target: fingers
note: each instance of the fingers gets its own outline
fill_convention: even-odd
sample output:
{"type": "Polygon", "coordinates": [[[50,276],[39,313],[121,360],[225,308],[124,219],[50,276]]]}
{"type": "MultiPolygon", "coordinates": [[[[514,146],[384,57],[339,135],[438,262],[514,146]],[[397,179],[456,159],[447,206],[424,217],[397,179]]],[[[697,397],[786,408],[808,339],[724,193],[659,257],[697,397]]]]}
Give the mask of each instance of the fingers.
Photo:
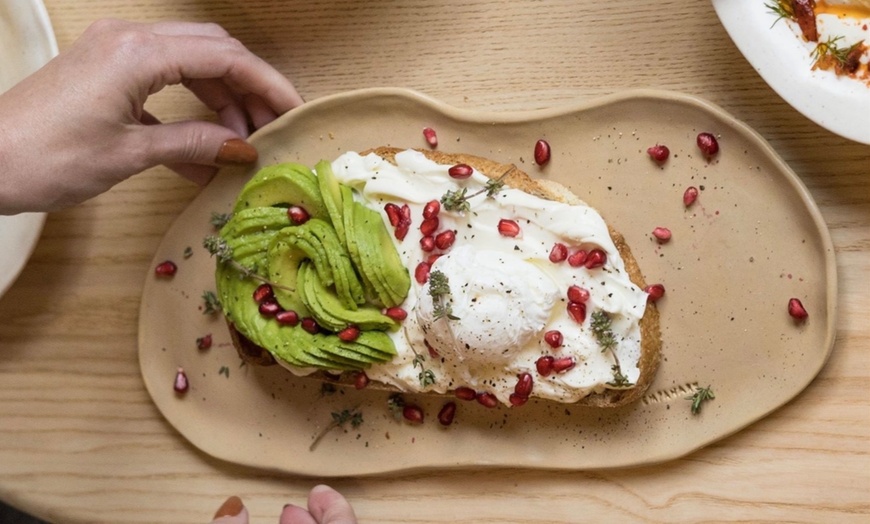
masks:
{"type": "Polygon", "coordinates": [[[244,165],[256,162],[258,155],[256,149],[231,130],[217,124],[194,121],[187,121],[159,125],[143,126],[137,130],[132,139],[146,145],[145,160],[147,165],[166,165],[195,183],[202,185],[208,182],[216,171],[216,166],[229,165],[244,165]]]}
{"type": "Polygon", "coordinates": [[[316,521],[309,512],[308,510],[288,503],[284,508],[279,519],[279,524],[323,524],[316,521]]]}
{"type": "Polygon", "coordinates": [[[240,498],[233,495],[225,501],[215,514],[211,524],[249,524],[249,515],[240,498]]]}
{"type": "Polygon", "coordinates": [[[310,513],[318,524],[356,524],[357,522],[354,511],[351,506],[343,496],[329,486],[323,485],[317,485],[310,491],[308,502],[308,508],[310,513]]]}
{"type": "MultiPolygon", "coordinates": [[[[186,35],[169,35],[160,41],[162,55],[164,59],[160,64],[164,69],[164,81],[167,85],[180,83],[184,80],[220,79],[234,94],[241,96],[252,94],[259,97],[277,114],[281,114],[303,103],[302,99],[290,81],[264,61],[249,51],[237,40],[227,37],[218,37],[184,34],[186,35]]],[[[206,99],[206,104],[220,103],[206,99]]],[[[209,92],[198,94],[207,97],[209,92]]]]}

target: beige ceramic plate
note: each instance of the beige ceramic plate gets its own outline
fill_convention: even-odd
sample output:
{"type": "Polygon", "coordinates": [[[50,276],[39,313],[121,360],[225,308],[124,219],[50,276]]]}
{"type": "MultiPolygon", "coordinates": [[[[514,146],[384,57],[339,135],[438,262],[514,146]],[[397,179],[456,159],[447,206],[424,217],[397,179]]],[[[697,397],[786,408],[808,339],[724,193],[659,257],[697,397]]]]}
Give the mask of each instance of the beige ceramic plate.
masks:
{"type": "Polygon", "coordinates": [[[835,257],[827,229],[803,185],[758,135],[711,104],[681,95],[643,91],[617,95],[581,105],[531,113],[499,114],[459,110],[405,90],[379,89],[343,94],[311,102],[278,120],[253,138],[261,153],[261,164],[295,160],[312,166],[317,160],[374,146],[425,147],[421,131],[425,125],[437,129],[441,150],[471,153],[517,164],[533,175],[561,181],[599,209],[610,223],[625,234],[649,282],[664,282],[668,295],[660,302],[665,358],[648,397],[632,406],[606,411],[533,401],[522,407],[489,409],[460,401],[455,423],[445,430],[434,419],[444,398],[412,397],[426,408],[427,420],[421,427],[397,421],[387,412],[387,392],[347,390],[324,396],[319,382],[294,377],[279,368],[241,367],[222,320],[201,311],[202,291],[213,289],[213,261],[201,247],[202,238],[212,233],[210,214],[229,211],[236,195],[253,170],[225,170],[194,200],[168,231],[153,261],[177,260],[180,271],[171,281],[147,275],[140,316],[140,364],[147,388],[166,419],[196,446],[215,457],[246,465],[319,476],[368,474],[418,468],[502,466],[585,469],[645,464],[679,457],[745,427],[795,397],[821,369],[833,346],[836,309],[835,257]],[[312,452],[309,448],[316,434],[331,421],[331,413],[353,408],[363,411],[364,424],[331,431],[312,452]],[[700,130],[718,134],[722,152],[711,163],[699,156],[694,139],[700,130]],[[717,397],[693,417],[686,397],[696,387],[711,385],[717,397]],[[533,145],[540,137],[550,141],[554,158],[544,170],[531,163],[533,145]],[[797,326],[785,311],[790,297],[800,297],[810,313],[809,321],[797,326]],[[649,160],[647,146],[666,143],[673,155],[662,169],[649,160]],[[172,386],[177,367],[185,368],[191,384],[186,396],[175,395],[172,386]],[[683,190],[691,185],[703,187],[698,203],[687,212],[682,203],[683,190]],[[656,225],[671,228],[674,240],[661,247],[649,235],[656,225]],[[197,350],[194,340],[211,332],[215,345],[207,351],[197,350]],[[195,254],[184,259],[188,246],[195,254]]]}

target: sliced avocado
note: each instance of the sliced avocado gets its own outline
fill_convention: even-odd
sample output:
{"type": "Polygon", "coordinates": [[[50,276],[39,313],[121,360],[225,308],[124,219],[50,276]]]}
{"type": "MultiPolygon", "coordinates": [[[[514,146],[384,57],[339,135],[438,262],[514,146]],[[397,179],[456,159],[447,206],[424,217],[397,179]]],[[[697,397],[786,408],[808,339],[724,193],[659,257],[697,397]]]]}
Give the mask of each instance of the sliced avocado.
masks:
{"type": "Polygon", "coordinates": [[[309,168],[300,164],[290,163],[284,163],[265,167],[256,173],[252,179],[245,184],[234,206],[234,214],[249,208],[263,207],[297,205],[305,209],[311,217],[329,220],[329,214],[323,202],[315,175],[309,168]]]}
{"type": "Polygon", "coordinates": [[[320,192],[322,199],[330,217],[332,224],[339,238],[344,239],[345,235],[344,226],[342,218],[342,205],[341,186],[335,177],[329,161],[321,160],[315,167],[320,192]]]}
{"type": "Polygon", "coordinates": [[[298,270],[300,265],[306,258],[306,254],[294,244],[287,242],[286,236],[278,234],[271,241],[268,248],[268,279],[280,286],[273,286],[274,295],[279,304],[285,309],[295,311],[301,316],[306,316],[310,313],[301,299],[299,291],[301,284],[298,280],[298,270]]]}
{"type": "Polygon", "coordinates": [[[380,214],[365,207],[357,204],[354,208],[353,232],[360,258],[360,271],[371,283],[380,302],[387,307],[397,306],[406,298],[410,285],[410,276],[400,259],[380,214]]]}
{"type": "Polygon", "coordinates": [[[246,235],[267,230],[277,230],[291,225],[286,209],[271,207],[259,207],[257,208],[246,209],[233,214],[232,218],[228,221],[220,231],[220,236],[225,239],[237,238],[246,235]]]}
{"type": "Polygon", "coordinates": [[[394,320],[381,313],[379,309],[371,307],[362,307],[356,310],[347,309],[339,298],[331,290],[326,288],[317,276],[316,272],[312,271],[309,264],[303,263],[299,268],[299,290],[302,300],[319,324],[332,331],[340,331],[350,325],[355,325],[365,332],[371,330],[384,330],[393,328],[397,326],[394,320]]]}
{"type": "Polygon", "coordinates": [[[339,238],[335,230],[323,221],[312,220],[305,224],[324,248],[334,282],[324,281],[326,285],[334,284],[338,295],[347,309],[356,309],[357,305],[365,303],[365,297],[362,286],[354,270],[349,256],[343,242],[339,238]]]}
{"type": "Polygon", "coordinates": [[[355,212],[354,214],[355,207],[361,205],[354,201],[351,188],[345,185],[341,186],[343,213],[343,218],[345,230],[345,244],[349,256],[358,276],[363,288],[364,296],[374,301],[377,297],[374,287],[367,277],[360,269],[362,263],[358,245],[354,235],[355,229],[354,224],[355,212]]]}
{"type": "Polygon", "coordinates": [[[334,284],[334,276],[332,271],[332,267],[329,263],[329,255],[325,247],[319,238],[315,235],[314,230],[320,226],[329,228],[329,225],[323,221],[318,219],[312,219],[300,226],[288,227],[281,231],[280,235],[289,243],[293,244],[304,252],[307,257],[311,259],[317,272],[322,280],[328,285],[334,284]]]}
{"type": "Polygon", "coordinates": [[[380,331],[368,331],[361,332],[355,343],[375,352],[384,362],[391,360],[397,353],[394,342],[387,333],[380,331]]]}

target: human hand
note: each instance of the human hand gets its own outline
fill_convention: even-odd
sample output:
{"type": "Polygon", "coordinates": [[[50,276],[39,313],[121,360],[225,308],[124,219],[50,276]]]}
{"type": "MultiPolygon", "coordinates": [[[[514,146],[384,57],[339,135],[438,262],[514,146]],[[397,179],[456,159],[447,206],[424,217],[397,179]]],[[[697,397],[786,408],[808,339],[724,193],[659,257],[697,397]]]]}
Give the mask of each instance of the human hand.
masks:
{"type": "MultiPolygon", "coordinates": [[[[326,485],[317,485],[311,491],[308,498],[307,509],[290,504],[285,506],[279,520],[279,524],[358,524],[352,508],[345,498],[336,491],[326,485]]],[[[237,497],[230,497],[217,511],[211,524],[249,524],[249,515],[241,500],[237,497]]]]}
{"type": "Polygon", "coordinates": [[[0,174],[0,214],[52,210],[78,203],[102,192],[130,176],[155,165],[164,164],[197,183],[204,184],[214,175],[217,165],[254,162],[257,151],[245,141],[251,124],[256,129],[303,102],[290,81],[248,50],[218,25],[181,22],[137,23],[106,19],[91,25],[75,43],[42,68],[0,96],[0,156],[4,168],[0,174]],[[219,123],[188,121],[162,124],[143,108],[148,97],[167,86],[181,83],[217,114],[219,123]]]}

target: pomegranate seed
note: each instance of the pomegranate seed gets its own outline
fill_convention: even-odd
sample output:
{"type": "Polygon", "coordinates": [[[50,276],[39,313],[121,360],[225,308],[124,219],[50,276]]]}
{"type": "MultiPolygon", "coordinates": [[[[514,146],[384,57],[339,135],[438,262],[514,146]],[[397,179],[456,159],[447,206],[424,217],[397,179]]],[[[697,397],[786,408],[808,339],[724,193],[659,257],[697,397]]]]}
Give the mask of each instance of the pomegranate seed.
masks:
{"type": "Polygon", "coordinates": [[[532,391],[534,382],[531,374],[525,372],[518,375],[518,380],[516,386],[515,384],[514,393],[520,396],[529,397],[532,391]]]}
{"type": "Polygon", "coordinates": [[[422,214],[423,218],[427,219],[435,217],[440,213],[441,203],[437,200],[431,200],[424,206],[422,214]]]}
{"type": "Polygon", "coordinates": [[[440,355],[437,350],[433,347],[431,345],[428,341],[424,339],[424,344],[427,349],[429,356],[434,359],[440,357],[440,355]]]}
{"type": "Polygon", "coordinates": [[[355,389],[359,390],[364,389],[369,385],[369,379],[366,373],[361,371],[355,375],[354,380],[354,385],[355,389]]]}
{"type": "Polygon", "coordinates": [[[435,246],[439,249],[446,250],[452,246],[455,241],[456,237],[456,232],[452,230],[448,230],[440,233],[435,237],[435,246]]]}
{"type": "Polygon", "coordinates": [[[418,406],[409,404],[403,407],[403,417],[408,421],[415,424],[422,424],[424,420],[424,414],[422,409],[418,406]]]}
{"type": "Polygon", "coordinates": [[[521,232],[519,224],[516,221],[508,219],[500,219],[498,225],[498,229],[499,233],[503,236],[510,237],[517,237],[521,232]]]}
{"type": "Polygon", "coordinates": [[[298,225],[304,224],[306,222],[310,219],[310,215],[304,208],[297,206],[290,206],[287,211],[289,219],[295,224],[298,225]]]}
{"type": "Polygon", "coordinates": [[[464,386],[456,388],[454,392],[454,396],[459,399],[468,401],[473,400],[477,397],[477,393],[474,389],[467,387],[464,386]]]}
{"type": "Polygon", "coordinates": [[[719,145],[715,136],[710,133],[702,132],[697,137],[696,142],[698,147],[705,156],[709,158],[717,154],[719,150],[719,145]]]}
{"type": "Polygon", "coordinates": [[[522,396],[515,393],[509,394],[509,401],[512,406],[517,407],[524,405],[528,401],[529,397],[527,396],[522,396]]]}
{"type": "Polygon", "coordinates": [[[434,236],[428,235],[420,238],[420,245],[421,249],[425,252],[430,252],[434,250],[436,245],[434,236]]]}
{"type": "Polygon", "coordinates": [[[311,334],[316,334],[320,331],[320,327],[314,318],[310,317],[306,317],[301,320],[301,325],[302,329],[311,334]]]}
{"type": "Polygon", "coordinates": [[[174,381],[174,390],[178,393],[182,394],[187,392],[189,388],[189,384],[187,376],[182,367],[178,367],[174,381]]]}
{"type": "Polygon", "coordinates": [[[607,255],[603,250],[599,249],[593,249],[588,255],[585,262],[585,267],[588,269],[592,269],[596,268],[601,267],[606,263],[607,259],[607,255]]]}
{"type": "Polygon", "coordinates": [[[575,302],[569,302],[567,306],[567,311],[574,321],[581,324],[585,321],[587,311],[585,303],[575,302]]]}
{"type": "Polygon", "coordinates": [[[438,216],[430,218],[424,219],[420,226],[421,233],[425,236],[429,235],[433,235],[437,230],[440,222],[438,216]]]}
{"type": "Polygon", "coordinates": [[[659,243],[663,244],[669,242],[672,236],[671,232],[668,228],[662,227],[657,227],[652,231],[652,235],[657,239],[659,243]]]}
{"type": "Polygon", "coordinates": [[[567,297],[570,302],[584,303],[588,301],[590,297],[590,292],[586,289],[576,285],[573,285],[568,287],[567,293],[567,297]]]}
{"type": "Polygon", "coordinates": [[[383,207],[388,217],[390,223],[394,228],[398,226],[401,221],[402,216],[399,206],[393,203],[388,203],[383,207]]]}
{"type": "Polygon", "coordinates": [[[663,163],[668,159],[670,151],[667,146],[656,144],[657,145],[648,148],[647,152],[650,157],[651,158],[658,163],[663,163]]]}
{"type": "Polygon", "coordinates": [[[407,318],[407,311],[397,306],[396,307],[392,307],[384,309],[382,312],[384,315],[398,322],[401,322],[407,318]]]}
{"type": "Polygon", "coordinates": [[[544,341],[552,348],[556,349],[562,346],[563,342],[563,336],[561,332],[557,330],[549,330],[544,335],[544,341]]]}
{"type": "Polygon", "coordinates": [[[410,225],[411,224],[402,222],[395,228],[394,235],[397,240],[402,241],[406,236],[409,231],[410,225]]]}
{"type": "Polygon", "coordinates": [[[686,208],[690,207],[697,200],[699,193],[697,188],[693,186],[689,186],[685,191],[683,195],[683,203],[686,208]]]}
{"type": "Polygon", "coordinates": [[[299,321],[299,316],[297,312],[290,310],[284,310],[286,311],[281,311],[275,314],[275,320],[280,324],[285,325],[294,326],[298,325],[299,321]]]}
{"type": "Polygon", "coordinates": [[[554,263],[558,263],[563,261],[567,259],[568,255],[568,249],[566,245],[561,243],[555,243],[551,249],[549,256],[549,260],[554,263]]]}
{"type": "Polygon", "coordinates": [[[213,343],[213,338],[211,334],[207,334],[203,336],[196,339],[196,345],[199,350],[206,350],[211,348],[213,343]]]}
{"type": "Polygon", "coordinates": [[[435,261],[437,261],[443,254],[438,253],[430,255],[427,259],[426,262],[430,267],[434,265],[435,261]]]}
{"type": "Polygon", "coordinates": [[[536,368],[538,372],[541,376],[547,376],[551,374],[553,370],[553,366],[555,361],[554,357],[549,355],[540,357],[536,362],[536,368]]]}
{"type": "Polygon", "coordinates": [[[400,222],[405,222],[410,224],[412,220],[411,216],[411,212],[410,208],[408,204],[403,204],[400,209],[400,215],[401,217],[400,222]]]}
{"type": "Polygon", "coordinates": [[[430,128],[431,127],[427,127],[423,129],[423,134],[425,139],[429,146],[433,148],[437,147],[438,143],[437,135],[434,129],[430,128]]]}
{"type": "Polygon", "coordinates": [[[568,262],[571,267],[580,267],[584,265],[588,256],[587,252],[584,250],[579,250],[572,254],[567,258],[568,262]]]}
{"type": "Polygon", "coordinates": [[[550,159],[551,155],[551,150],[550,146],[548,142],[544,140],[539,140],[535,143],[534,150],[534,157],[535,161],[538,165],[542,166],[548,163],[550,159]]]}
{"type": "Polygon", "coordinates": [[[337,333],[338,338],[343,341],[348,342],[352,342],[356,340],[360,335],[360,329],[356,326],[350,325],[345,328],[337,333]]]}
{"type": "Polygon", "coordinates": [[[575,367],[575,362],[574,357],[562,357],[554,359],[553,363],[552,368],[554,372],[559,373],[565,372],[575,367]]]}
{"type": "Polygon", "coordinates": [[[798,321],[803,321],[808,318],[808,313],[798,298],[791,298],[788,303],[788,314],[798,321]]]}
{"type": "Polygon", "coordinates": [[[421,285],[425,284],[428,280],[431,267],[425,262],[420,262],[415,269],[415,280],[421,285]]]}
{"type": "Polygon", "coordinates": [[[175,275],[178,269],[176,264],[169,260],[159,263],[155,268],[155,275],[162,277],[171,277],[175,275]]]}
{"type": "Polygon", "coordinates": [[[448,170],[448,173],[451,178],[458,179],[460,180],[469,178],[473,173],[473,168],[467,164],[462,163],[451,166],[448,170]]]}
{"type": "Polygon", "coordinates": [[[481,392],[477,393],[476,400],[482,405],[488,408],[495,408],[498,404],[498,400],[496,396],[491,393],[487,392],[481,392]]]}
{"type": "Polygon", "coordinates": [[[258,309],[260,314],[264,316],[274,316],[282,310],[281,306],[273,299],[269,299],[260,303],[258,309]]]}
{"type": "Polygon", "coordinates": [[[444,426],[448,426],[453,423],[457,407],[455,402],[449,401],[443,405],[438,414],[438,418],[439,422],[444,426]]]}
{"type": "Polygon", "coordinates": [[[645,287],[644,290],[648,295],[648,301],[654,303],[661,299],[665,294],[665,287],[661,284],[653,284],[645,287]]]}
{"type": "Polygon", "coordinates": [[[274,292],[272,286],[264,283],[258,286],[255,290],[253,294],[253,300],[258,303],[261,303],[265,301],[274,299],[274,292]]]}

